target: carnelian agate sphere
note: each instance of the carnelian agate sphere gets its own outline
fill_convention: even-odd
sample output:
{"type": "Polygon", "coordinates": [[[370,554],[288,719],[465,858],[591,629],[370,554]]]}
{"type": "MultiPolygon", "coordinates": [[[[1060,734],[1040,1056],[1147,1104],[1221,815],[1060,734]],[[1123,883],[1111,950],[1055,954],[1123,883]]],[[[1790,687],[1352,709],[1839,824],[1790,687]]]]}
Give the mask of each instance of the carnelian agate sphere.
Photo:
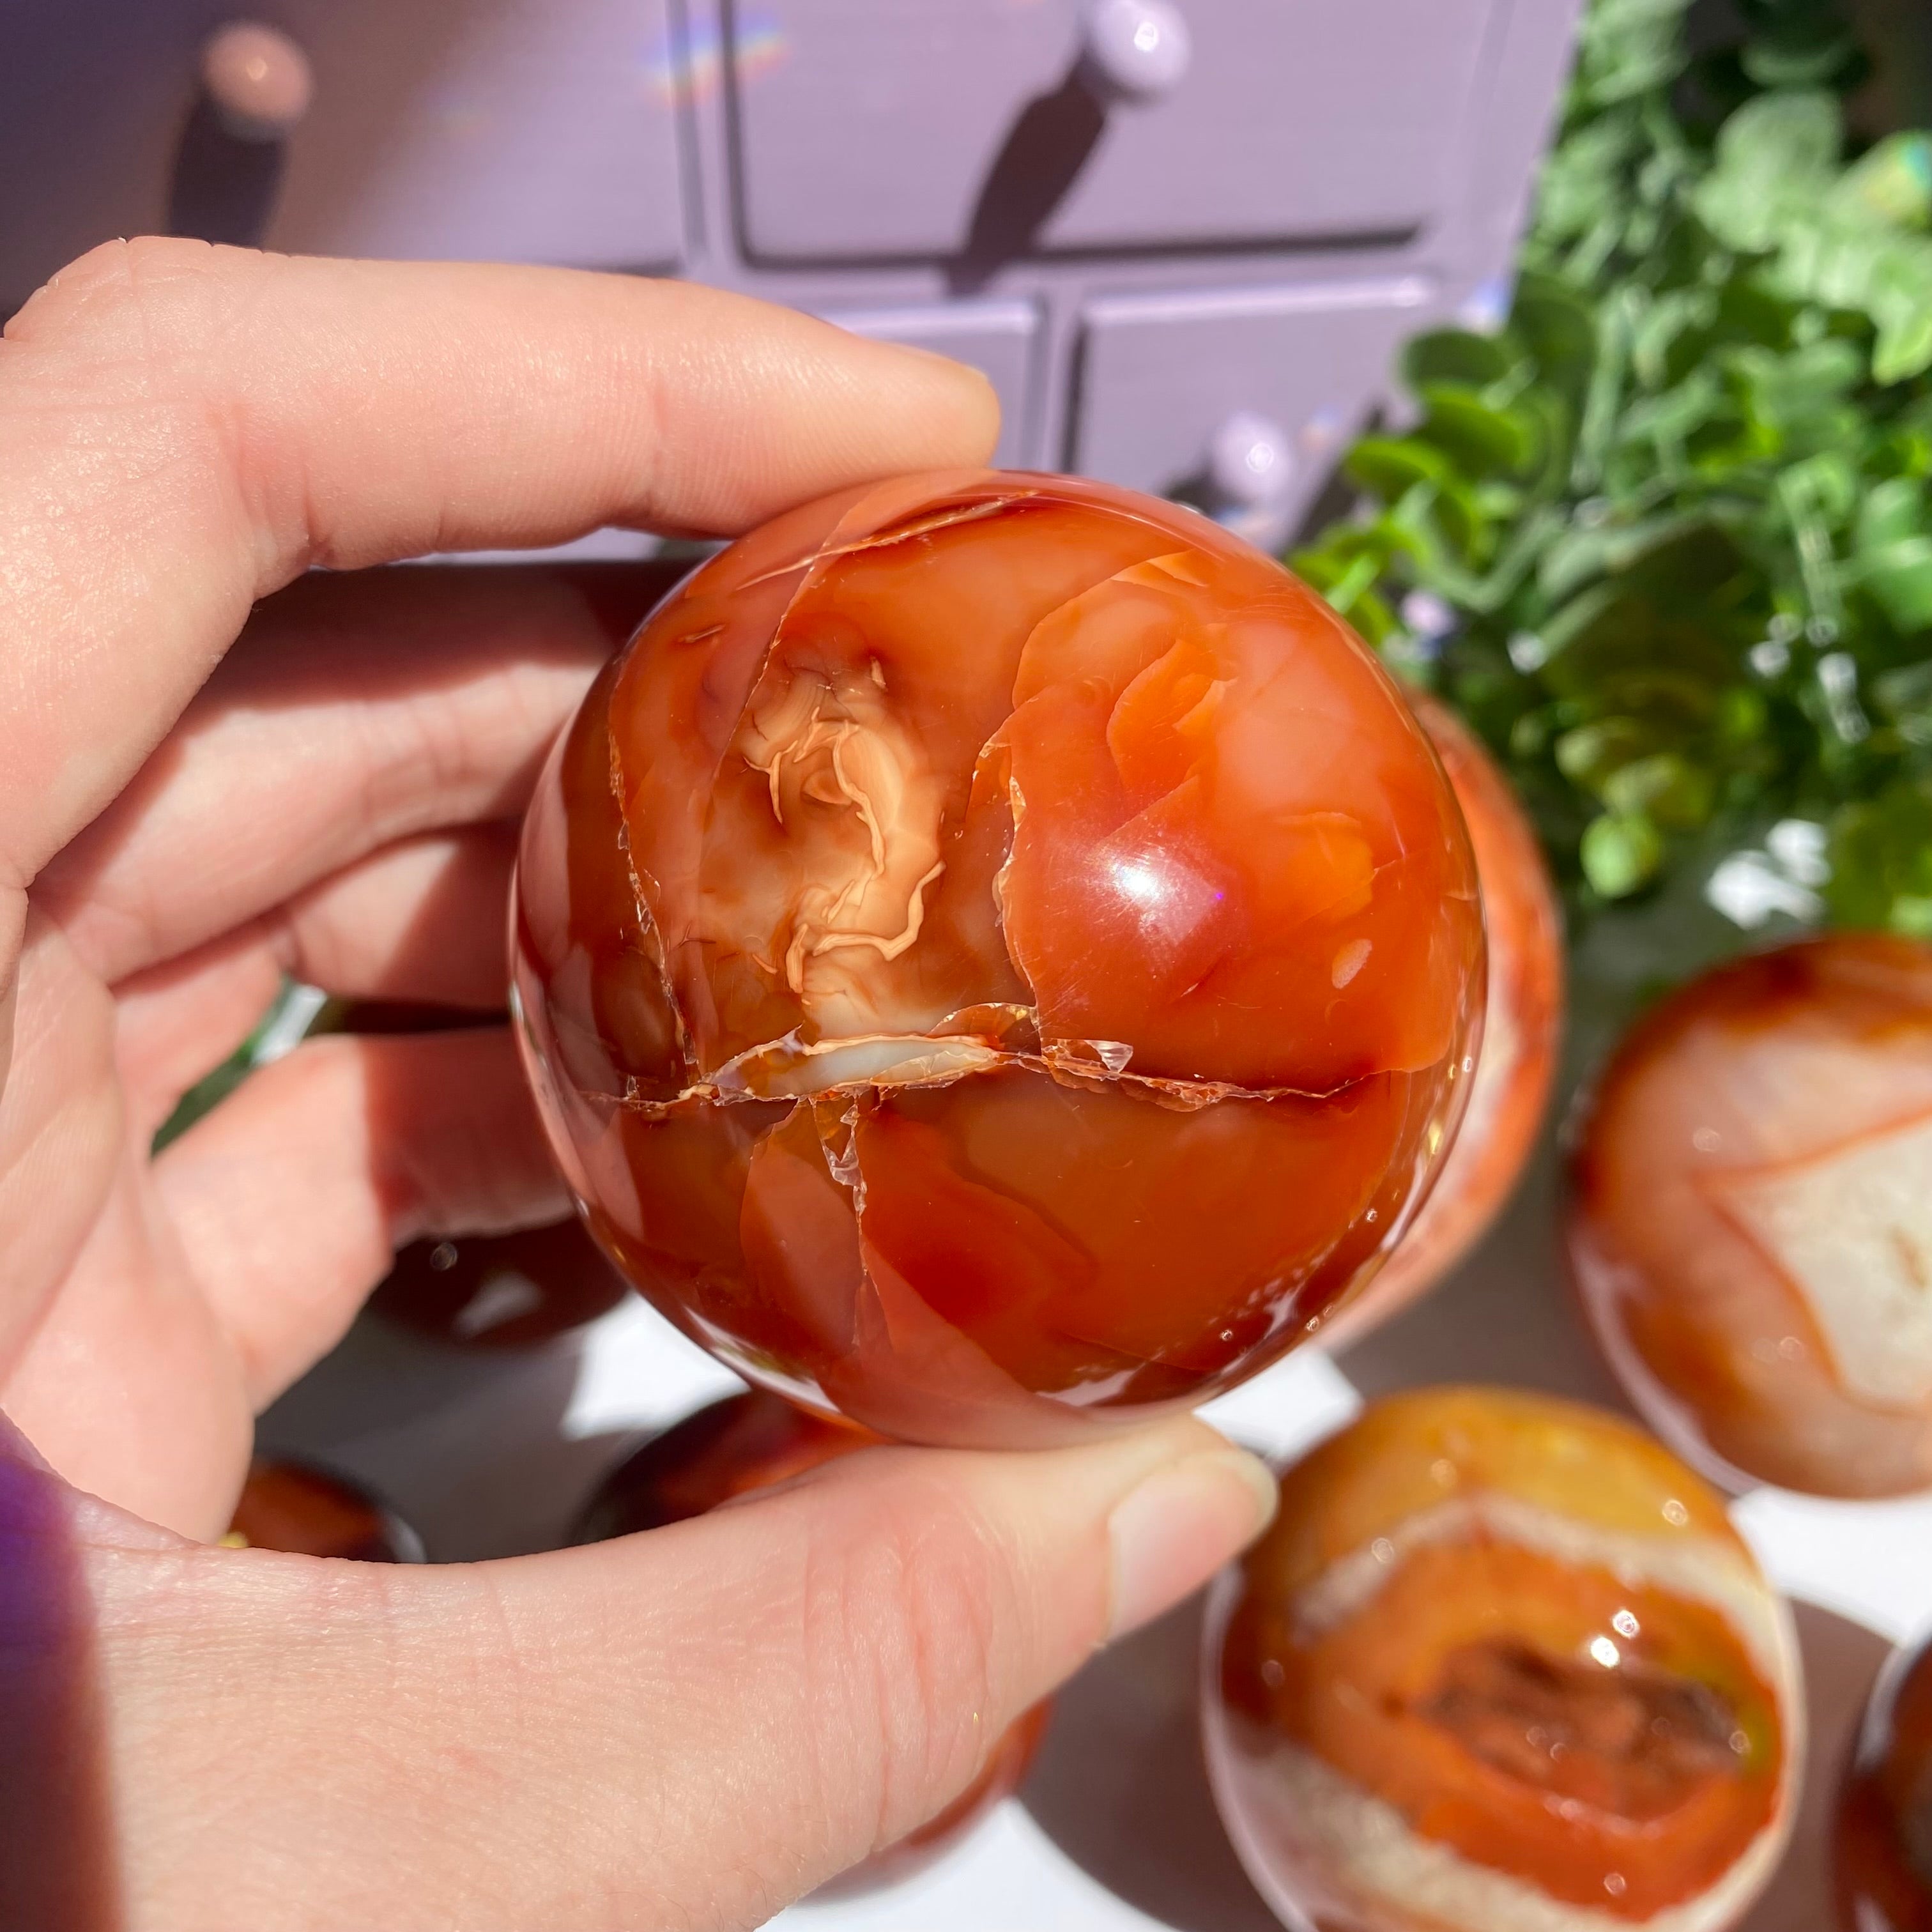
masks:
{"type": "Polygon", "coordinates": [[[1535,1144],[1549,1102],[1560,1041],[1564,1005],[1564,955],[1562,917],[1538,838],[1504,775],[1470,730],[1438,700],[1418,694],[1410,701],[1442,760],[1468,830],[1480,889],[1487,941],[1485,1016],[1478,1062],[1463,1120],[1432,1190],[1391,1256],[1364,1292],[1340,1311],[1324,1339],[1341,1346],[1386,1320],[1440,1282],[1473,1248],[1509,1201],[1535,1144]]]}
{"type": "Polygon", "coordinates": [[[1388,677],[1326,605],[1277,566],[1192,512],[1095,483],[1013,473],[953,472],[846,491],[782,517],[712,558],[658,608],[590,693],[542,776],[523,835],[513,935],[519,1033],[554,1148],[600,1240],[661,1310],[750,1378],[901,1438],[1024,1447],[1206,1396],[1292,1347],[1378,1264],[1450,1138],[1473,1060],[1483,950],[1472,856],[1442,769],[1388,677]]]}
{"type": "Polygon", "coordinates": [[[421,1562],[423,1546],[416,1532],[366,1490],[343,1479],[298,1462],[258,1458],[251,1465],[224,1543],[231,1545],[364,1562],[421,1562]]]}
{"type": "Polygon", "coordinates": [[[1658,1432],[1733,1487],[1755,1478],[1827,1496],[1881,1496],[1932,1486],[1932,951],[1900,938],[1849,934],[1809,940],[1720,967],[1666,1000],[1628,1036],[1601,1082],[1575,1150],[1568,1239],[1572,1267],[1587,1315],[1616,1372],[1658,1432]]]}
{"type": "Polygon", "coordinates": [[[1875,1688],[1838,1808],[1834,1851],[1836,1888],[1840,1932],[1932,1932],[1932,1642],[1917,1650],[1895,1654],[1875,1688]]]}
{"type": "Polygon", "coordinates": [[[648,1441],[604,1478],[586,1507],[574,1539],[584,1544],[662,1528],[703,1515],[724,1503],[795,1478],[847,1454],[880,1444],[884,1438],[854,1425],[816,1415],[763,1391],[754,1390],[712,1402],[648,1441]]]}
{"type": "Polygon", "coordinates": [[[1285,1475],[1276,1522],[1211,1600],[1204,1703],[1210,1770],[1223,1817],[1251,1876],[1288,1925],[1325,1932],[1559,1932],[1626,1924],[1710,1932],[1733,1924],[1772,1870],[1787,1833],[1799,1773],[1802,1707],[1790,1622],[1706,1484],[1646,1436],[1601,1413],[1520,1392],[1445,1388],[1385,1399],[1285,1475]]]}
{"type": "MultiPolygon", "coordinates": [[[[586,1508],[577,1540],[586,1543],[658,1528],[702,1514],[725,1502],[799,1475],[844,1454],[881,1442],[872,1432],[809,1414],[771,1394],[755,1390],[712,1403],[652,1440],[607,1477],[586,1508]]],[[[1026,1713],[1000,1736],[972,1783],[940,1814],[834,1882],[840,1892],[900,1882],[950,1849],[1022,1782],[1042,1741],[1051,1706],[1048,1700],[1026,1713]]]]}
{"type": "Polygon", "coordinates": [[[628,1286],[574,1216],[548,1226],[502,1235],[434,1238],[413,1243],[397,1254],[391,1273],[370,1300],[371,1310],[401,1326],[454,1346],[502,1349],[538,1346],[598,1318],[626,1298],[628,1286]]]}

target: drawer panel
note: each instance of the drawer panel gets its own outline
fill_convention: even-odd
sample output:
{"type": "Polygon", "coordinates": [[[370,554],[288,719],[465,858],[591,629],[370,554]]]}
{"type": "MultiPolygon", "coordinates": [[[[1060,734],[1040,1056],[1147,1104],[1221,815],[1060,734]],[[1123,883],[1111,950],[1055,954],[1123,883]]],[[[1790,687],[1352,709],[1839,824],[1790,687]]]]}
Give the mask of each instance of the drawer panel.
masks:
{"type": "Polygon", "coordinates": [[[164,224],[172,154],[190,99],[200,42],[226,16],[176,0],[9,0],[0,10],[0,307],[20,300],[77,254],[106,239],[158,232],[164,224]]]}
{"type": "Polygon", "coordinates": [[[1198,484],[1211,462],[1218,432],[1238,418],[1250,418],[1279,426],[1288,458],[1271,508],[1286,526],[1310,502],[1388,382],[1396,347],[1419,325],[1430,290],[1420,279],[1365,286],[1243,290],[1216,295],[1114,298],[1092,303],[1084,316],[1070,466],[1086,474],[1161,494],[1198,484]]]}
{"type": "Polygon", "coordinates": [[[406,257],[506,260],[598,267],[670,268],[681,256],[682,221],[665,0],[448,0],[435,7],[396,5],[395,0],[261,0],[254,11],[286,27],[308,50],[317,76],[315,107],[290,141],[288,170],[268,240],[272,246],[306,252],[406,257]]]}
{"type": "MultiPolygon", "coordinates": [[[[600,266],[671,267],[682,254],[682,210],[665,0],[440,0],[434,6],[379,0],[10,0],[0,8],[0,182],[14,184],[0,196],[0,302],[19,298],[64,262],[102,239],[164,230],[176,154],[196,98],[202,43],[238,13],[284,29],[305,50],[316,76],[314,106],[289,139],[265,238],[272,246],[303,252],[538,261],[600,266]]],[[[239,148],[231,158],[238,169],[272,182],[275,164],[266,151],[239,148]]]]}
{"type": "Polygon", "coordinates": [[[749,252],[767,259],[947,258],[990,226],[981,194],[999,172],[1016,207],[1062,172],[1064,192],[1018,223],[1034,249],[1150,248],[1403,235],[1424,224],[1456,194],[1456,155],[1496,0],[1180,0],[1192,48],[1186,72],[1159,99],[1099,107],[1072,80],[1082,46],[1076,0],[726,0],[740,218],[749,252]]]}
{"type": "Polygon", "coordinates": [[[1001,435],[993,461],[1000,466],[1015,466],[1025,461],[1034,390],[1034,363],[1039,317],[1034,304],[1019,302],[987,302],[949,305],[830,311],[825,319],[860,334],[924,348],[974,367],[987,376],[998,394],[1002,411],[1001,435]]]}

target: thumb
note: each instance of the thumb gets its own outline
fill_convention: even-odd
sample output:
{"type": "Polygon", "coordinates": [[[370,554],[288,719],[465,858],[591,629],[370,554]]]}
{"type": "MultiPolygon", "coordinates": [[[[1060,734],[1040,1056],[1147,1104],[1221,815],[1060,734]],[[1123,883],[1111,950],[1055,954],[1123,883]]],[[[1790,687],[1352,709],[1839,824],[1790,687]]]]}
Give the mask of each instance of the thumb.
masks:
{"type": "Polygon", "coordinates": [[[498,1563],[408,1570],[176,1545],[87,1548],[115,1838],[130,1927],[201,1932],[460,1925],[467,1932],[638,1932],[642,1927],[747,1927],[926,1820],[967,1786],[1006,1727],[1102,1644],[1184,1598],[1261,1531],[1275,1492],[1265,1467],[1196,1421],[1182,1420],[1073,1450],[1004,1455],[885,1448],[865,1451],[712,1516],[611,1543],[498,1563]]]}

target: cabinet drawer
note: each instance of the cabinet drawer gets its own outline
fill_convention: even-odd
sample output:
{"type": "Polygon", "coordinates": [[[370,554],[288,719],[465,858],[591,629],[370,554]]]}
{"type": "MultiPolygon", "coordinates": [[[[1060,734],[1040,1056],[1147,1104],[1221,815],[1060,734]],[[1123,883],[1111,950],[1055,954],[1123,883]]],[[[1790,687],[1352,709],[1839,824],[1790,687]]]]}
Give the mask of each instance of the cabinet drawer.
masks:
{"type": "Polygon", "coordinates": [[[1001,301],[932,306],[828,311],[825,319],[857,333],[926,349],[977,368],[994,384],[1002,410],[1001,434],[993,460],[1000,466],[1014,466],[1024,461],[1032,403],[1034,350],[1038,330],[1038,313],[1030,302],[1001,301]]]}
{"type": "MultiPolygon", "coordinates": [[[[165,230],[177,152],[198,94],[200,52],[208,35],[240,14],[287,32],[308,55],[316,80],[313,106],[288,139],[265,238],[273,247],[303,252],[519,260],[623,267],[672,266],[681,254],[682,212],[664,0],[441,0],[436,5],[364,0],[0,0],[0,302],[20,297],[73,256],[101,240],[165,230]]],[[[269,154],[236,146],[229,159],[257,179],[269,154]]]]}
{"type": "Polygon", "coordinates": [[[1284,515],[1308,503],[1386,383],[1397,345],[1418,326],[1429,287],[1420,280],[1406,280],[1365,287],[1268,289],[1209,295],[1105,298],[1090,305],[1084,320],[1070,467],[1101,478],[1163,494],[1199,478],[1222,425],[1244,415],[1276,424],[1284,434],[1289,466],[1277,500],[1284,515]]]}
{"type": "Polygon", "coordinates": [[[316,80],[315,106],[290,140],[287,172],[268,238],[270,246],[308,252],[400,257],[508,260],[599,267],[670,267],[682,255],[682,210],[664,0],[447,0],[436,7],[398,5],[395,0],[256,0],[252,10],[288,30],[309,52],[316,80]]]}
{"type": "Polygon", "coordinates": [[[1033,228],[1028,246],[1043,250],[1168,248],[1403,236],[1422,226],[1455,197],[1457,152],[1495,0],[1180,0],[1192,46],[1187,70],[1160,99],[1096,110],[1070,81],[1082,46],[1076,0],[726,0],[740,218],[749,252],[766,259],[946,258],[964,250],[1002,152],[1023,137],[1033,176],[1069,169],[1066,190],[1033,228]]]}

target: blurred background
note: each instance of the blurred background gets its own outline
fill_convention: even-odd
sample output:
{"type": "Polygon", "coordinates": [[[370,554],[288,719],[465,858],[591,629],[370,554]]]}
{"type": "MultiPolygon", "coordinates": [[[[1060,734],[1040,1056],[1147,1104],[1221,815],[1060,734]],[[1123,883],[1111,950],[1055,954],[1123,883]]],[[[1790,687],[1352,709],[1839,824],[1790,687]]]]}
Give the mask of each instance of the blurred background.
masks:
{"type": "MultiPolygon", "coordinates": [[[[1295,1356],[1214,1408],[1223,1426],[1287,1456],[1389,1390],[1447,1378],[1517,1384],[1628,1407],[1562,1286],[1558,1127],[1619,1034],[1656,996],[1732,954],[1836,926],[1932,941],[1932,19],[1924,1],[1432,0],[262,0],[242,19],[217,0],[11,0],[0,16],[0,313],[100,240],[154,231],[308,253],[548,262],[712,282],[974,363],[1001,395],[1004,464],[1068,470],[1183,499],[1294,562],[1411,682],[1447,701],[1508,778],[1553,881],[1567,944],[1569,1022],[1540,1132],[1509,1165],[1486,1238],[1382,1327],[1295,1356]]],[[[476,1260],[448,1241],[412,1253],[345,1346],[264,1419],[263,1448],[352,1476],[399,1509],[440,1561],[548,1546],[566,1537],[598,1480],[649,1434],[737,1385],[613,1280],[581,1244],[476,1260]]],[[[956,1848],[894,1888],[796,1908],[824,1927],[1262,1928],[1274,1924],[1217,1826],[1195,1742],[1198,1611],[1186,1611],[1098,1662],[1062,1698],[1028,1783],[956,1848]]],[[[1817,1750],[1798,1843],[1750,1928],[1812,1932],[1828,1923],[1826,1819],[1854,1722],[1886,1648],[1932,1624],[1932,1506],[1924,1497],[1834,1502],[1745,1480],[1733,1514],[1776,1583],[1797,1599],[1817,1750]]],[[[415,1022],[337,1009],[296,987],[167,1131],[316,1027],[415,1022]]],[[[613,530],[567,548],[586,561],[649,556],[653,538],[613,530]]]]}
{"type": "Polygon", "coordinates": [[[1197,478],[1286,530],[1384,388],[1396,344],[1430,319],[1501,316],[1528,186],[1570,59],[1575,0],[1206,0],[1107,8],[1059,0],[281,0],[252,10],[273,72],[250,80],[220,0],[14,0],[0,35],[0,304],[10,308],[64,262],[104,236],[165,230],[303,253],[522,260],[694,278],[817,310],[852,327],[943,350],[986,370],[1006,409],[1003,463],[1076,470],[1158,491],[1197,478]]]}

